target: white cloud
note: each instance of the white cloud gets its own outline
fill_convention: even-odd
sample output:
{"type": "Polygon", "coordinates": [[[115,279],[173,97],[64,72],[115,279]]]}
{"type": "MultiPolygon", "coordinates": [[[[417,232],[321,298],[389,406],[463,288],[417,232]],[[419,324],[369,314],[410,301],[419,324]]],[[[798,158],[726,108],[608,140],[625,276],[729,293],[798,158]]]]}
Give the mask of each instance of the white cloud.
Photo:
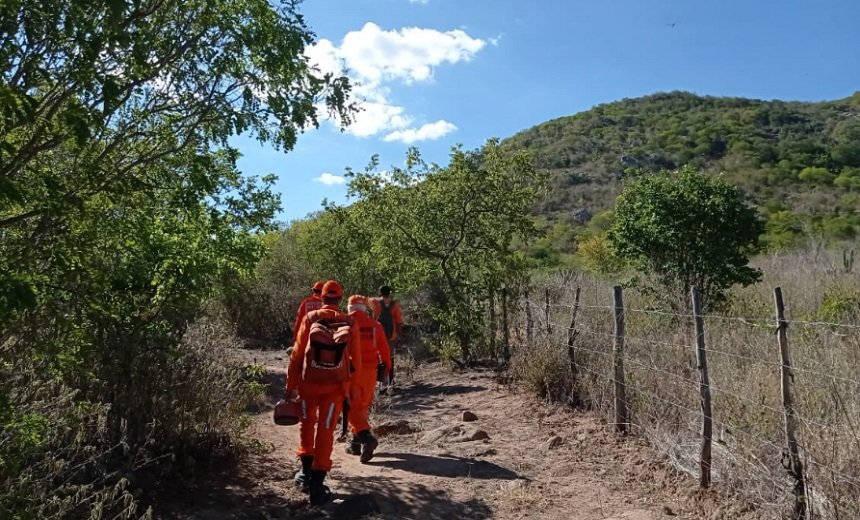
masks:
{"type": "Polygon", "coordinates": [[[399,141],[408,144],[418,141],[429,140],[436,140],[456,130],[456,125],[444,120],[440,120],[433,123],[425,124],[418,128],[410,128],[402,130],[397,130],[385,135],[384,141],[399,141]]]}
{"type": "Polygon", "coordinates": [[[429,3],[429,0],[409,0],[410,3],[415,4],[425,4],[425,5],[429,3]]]}
{"type": "Polygon", "coordinates": [[[333,173],[325,172],[312,180],[329,186],[340,185],[345,184],[346,180],[345,177],[332,174],[333,173]]]}
{"type": "Polygon", "coordinates": [[[347,132],[359,137],[368,137],[394,129],[404,128],[411,124],[412,120],[405,112],[404,107],[388,103],[383,97],[378,97],[376,101],[366,101],[361,104],[361,111],[356,115],[352,124],[347,128],[347,132]]]}
{"type": "Polygon", "coordinates": [[[362,102],[363,111],[356,115],[353,124],[347,127],[347,132],[363,138],[386,133],[386,140],[399,140],[407,142],[429,138],[438,138],[456,129],[451,123],[440,121],[412,130],[413,118],[407,114],[404,107],[390,101],[390,83],[410,84],[432,81],[435,67],[469,61],[489,42],[468,35],[465,31],[458,29],[444,32],[433,29],[410,27],[397,30],[385,30],[369,21],[360,30],[347,33],[338,47],[326,38],[307,48],[305,52],[311,63],[321,71],[338,73],[346,70],[354,85],[353,92],[362,102]]]}
{"type": "Polygon", "coordinates": [[[390,80],[402,80],[406,82],[425,81],[432,78],[433,68],[446,63],[453,64],[463,61],[468,61],[487,44],[484,40],[473,38],[460,29],[443,32],[433,29],[413,27],[387,31],[369,21],[358,31],[352,31],[344,37],[340,50],[340,55],[349,69],[355,72],[359,79],[374,82],[390,80]]]}

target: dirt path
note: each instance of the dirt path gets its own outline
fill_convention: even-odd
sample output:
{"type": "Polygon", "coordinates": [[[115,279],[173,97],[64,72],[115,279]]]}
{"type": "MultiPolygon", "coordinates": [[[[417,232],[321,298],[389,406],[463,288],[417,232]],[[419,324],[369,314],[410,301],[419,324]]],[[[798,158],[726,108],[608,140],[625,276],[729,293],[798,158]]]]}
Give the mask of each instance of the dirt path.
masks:
{"type": "MultiPolygon", "coordinates": [[[[373,418],[375,424],[392,431],[382,431],[376,457],[366,466],[344,452],[342,443],[335,444],[334,465],[328,483],[338,499],[324,508],[310,509],[304,496],[292,487],[292,475],[296,468],[297,427],[279,427],[270,422],[271,402],[255,416],[252,430],[257,439],[272,446],[271,451],[218,475],[210,475],[211,483],[200,484],[204,492],[189,494],[183,509],[169,518],[230,519],[322,518],[337,519],[365,518],[406,519],[514,519],[527,518],[584,520],[601,519],[650,520],[664,518],[752,519],[756,516],[740,503],[696,490],[693,479],[673,472],[639,439],[620,439],[591,414],[573,412],[558,406],[546,405],[496,383],[492,372],[454,373],[438,365],[424,365],[399,385],[393,396],[380,396],[373,418]],[[462,420],[464,410],[477,414],[476,422],[462,420]]],[[[283,372],[272,358],[266,359],[277,399],[283,372]]]]}

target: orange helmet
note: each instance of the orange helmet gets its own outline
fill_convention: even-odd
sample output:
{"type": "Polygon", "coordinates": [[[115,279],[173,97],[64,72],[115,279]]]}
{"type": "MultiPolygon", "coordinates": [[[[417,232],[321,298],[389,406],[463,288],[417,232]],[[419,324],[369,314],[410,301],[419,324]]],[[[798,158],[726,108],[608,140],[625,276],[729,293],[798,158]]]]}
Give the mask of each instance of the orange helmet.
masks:
{"type": "Polygon", "coordinates": [[[334,280],[326,281],[322,288],[322,296],[325,298],[338,298],[338,299],[343,297],[343,289],[340,283],[334,280]]]}
{"type": "Polygon", "coordinates": [[[312,287],[312,291],[315,293],[321,293],[323,289],[324,283],[321,281],[316,281],[312,287]]]}

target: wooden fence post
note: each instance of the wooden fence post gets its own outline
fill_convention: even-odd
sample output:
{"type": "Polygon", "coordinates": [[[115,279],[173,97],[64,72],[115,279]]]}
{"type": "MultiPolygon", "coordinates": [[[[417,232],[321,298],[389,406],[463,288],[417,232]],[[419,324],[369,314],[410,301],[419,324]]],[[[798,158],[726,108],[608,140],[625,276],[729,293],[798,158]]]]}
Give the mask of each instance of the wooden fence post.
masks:
{"type": "Polygon", "coordinates": [[[568,352],[570,371],[572,378],[575,384],[577,376],[576,354],[575,349],[575,342],[578,332],[575,327],[580,301],[581,287],[576,287],[575,294],[574,304],[571,317],[571,321],[568,330],[567,346],[568,352]]]}
{"type": "Polygon", "coordinates": [[[549,337],[552,332],[552,327],[550,317],[550,291],[548,286],[545,290],[545,307],[544,312],[546,333],[549,337]]]}
{"type": "Polygon", "coordinates": [[[503,342],[502,348],[503,358],[506,364],[510,359],[510,336],[508,320],[507,295],[507,289],[504,285],[501,290],[501,302],[502,320],[503,342]]]}
{"type": "Polygon", "coordinates": [[[629,423],[629,412],[627,404],[624,363],[624,351],[625,321],[622,291],[622,286],[614,286],[613,292],[615,327],[613,346],[614,390],[614,400],[616,431],[627,434],[629,423]]]}
{"type": "Polygon", "coordinates": [[[791,385],[793,381],[787,335],[788,324],[785,318],[783,297],[781,288],[777,286],[774,290],[777,324],[777,334],[780,357],[781,388],[782,400],[784,411],[784,425],[790,465],[788,469],[789,473],[795,480],[794,490],[795,500],[793,515],[793,520],[803,520],[807,518],[807,496],[803,464],[799,455],[799,449],[796,434],[797,421],[791,389],[791,385]]]}
{"type": "Polygon", "coordinates": [[[533,328],[534,324],[531,309],[530,295],[530,291],[528,285],[524,290],[525,303],[526,323],[526,335],[527,343],[529,346],[532,344],[533,336],[533,328]]]}
{"type": "Polygon", "coordinates": [[[702,414],[702,442],[700,456],[700,487],[705,488],[710,487],[711,481],[712,449],[712,435],[713,431],[711,398],[704,331],[704,323],[700,290],[695,286],[691,290],[692,307],[694,315],[696,359],[700,376],[700,395],[702,414]]]}
{"type": "Polygon", "coordinates": [[[580,304],[580,299],[581,287],[576,287],[575,292],[575,296],[570,325],[568,329],[568,335],[567,348],[569,360],[569,366],[571,378],[571,388],[570,403],[574,406],[581,406],[582,403],[580,399],[578,379],[577,359],[575,347],[575,342],[580,332],[576,328],[576,320],[580,304]]]}

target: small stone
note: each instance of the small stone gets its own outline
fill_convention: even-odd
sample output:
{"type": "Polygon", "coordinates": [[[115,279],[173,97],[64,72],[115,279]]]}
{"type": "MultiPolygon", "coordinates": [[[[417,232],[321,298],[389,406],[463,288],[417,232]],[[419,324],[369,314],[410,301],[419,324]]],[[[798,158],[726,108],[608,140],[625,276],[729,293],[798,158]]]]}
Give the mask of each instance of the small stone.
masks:
{"type": "Polygon", "coordinates": [[[469,440],[475,441],[479,440],[483,440],[490,439],[489,435],[486,431],[482,430],[476,430],[469,436],[469,440]]]}
{"type": "Polygon", "coordinates": [[[441,442],[451,437],[452,442],[456,442],[460,439],[466,440],[462,434],[462,427],[458,425],[453,426],[443,426],[427,432],[422,436],[421,443],[428,445],[433,445],[441,442]]]}
{"type": "Polygon", "coordinates": [[[546,441],[545,446],[547,450],[553,449],[559,446],[563,443],[563,439],[557,435],[552,437],[546,441]]]}
{"type": "Polygon", "coordinates": [[[668,516],[677,516],[676,514],[670,506],[664,505],[662,508],[663,513],[668,516]]]}
{"type": "Polygon", "coordinates": [[[465,422],[473,422],[478,420],[478,418],[476,414],[472,412],[467,410],[462,413],[462,421],[465,422]]]}
{"type": "Polygon", "coordinates": [[[378,437],[383,437],[391,435],[406,435],[419,432],[421,428],[404,420],[398,420],[382,423],[374,428],[374,434],[378,437]]]}

